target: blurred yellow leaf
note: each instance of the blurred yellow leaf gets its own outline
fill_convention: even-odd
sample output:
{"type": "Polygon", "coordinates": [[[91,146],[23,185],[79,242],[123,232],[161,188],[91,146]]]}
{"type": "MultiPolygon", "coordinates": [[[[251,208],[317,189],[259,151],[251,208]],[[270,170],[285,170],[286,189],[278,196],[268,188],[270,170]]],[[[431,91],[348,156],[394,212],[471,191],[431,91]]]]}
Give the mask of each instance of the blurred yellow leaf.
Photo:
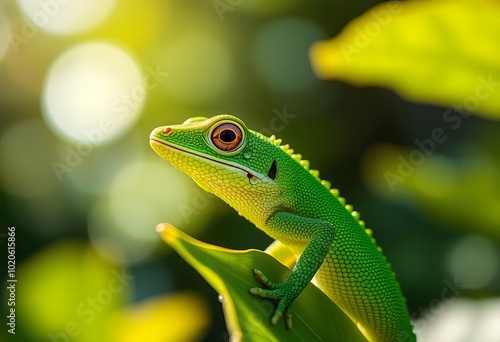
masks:
{"type": "Polygon", "coordinates": [[[330,40],[316,43],[311,49],[310,56],[314,69],[320,77],[331,79],[339,79],[358,86],[375,86],[386,87],[411,100],[451,107],[491,118],[500,119],[500,2],[485,0],[481,1],[459,0],[428,0],[420,1],[385,2],[375,7],[349,23],[339,35],[330,40]]]}
{"type": "Polygon", "coordinates": [[[109,341],[122,342],[135,342],[139,341],[158,342],[185,342],[200,340],[202,334],[204,333],[210,322],[210,316],[206,301],[196,293],[180,292],[169,296],[154,298],[147,300],[126,309],[117,311],[110,323],[110,337],[109,341]]]}
{"type": "Polygon", "coordinates": [[[19,286],[17,295],[18,301],[16,306],[19,326],[22,334],[29,330],[30,340],[65,341],[85,342],[102,340],[110,313],[125,301],[132,289],[132,276],[122,267],[111,264],[98,255],[95,250],[86,243],[72,240],[67,240],[52,245],[35,254],[18,267],[19,286]]]}

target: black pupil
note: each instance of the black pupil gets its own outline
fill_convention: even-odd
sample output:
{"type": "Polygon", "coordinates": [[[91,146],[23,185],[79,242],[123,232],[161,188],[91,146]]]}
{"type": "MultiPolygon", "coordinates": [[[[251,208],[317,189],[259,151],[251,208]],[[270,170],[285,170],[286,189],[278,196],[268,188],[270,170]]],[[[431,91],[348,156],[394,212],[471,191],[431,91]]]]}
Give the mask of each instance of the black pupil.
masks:
{"type": "Polygon", "coordinates": [[[228,143],[232,142],[236,139],[236,135],[234,131],[226,129],[221,132],[219,138],[224,142],[228,143]]]}

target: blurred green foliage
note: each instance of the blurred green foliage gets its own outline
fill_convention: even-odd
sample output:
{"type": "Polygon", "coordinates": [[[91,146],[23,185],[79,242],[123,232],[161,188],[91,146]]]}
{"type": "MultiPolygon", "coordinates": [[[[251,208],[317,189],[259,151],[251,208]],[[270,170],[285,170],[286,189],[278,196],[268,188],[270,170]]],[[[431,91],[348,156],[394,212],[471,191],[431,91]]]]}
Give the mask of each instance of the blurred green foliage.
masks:
{"type": "MultiPolygon", "coordinates": [[[[304,0],[266,2],[173,0],[80,2],[94,7],[83,9],[48,0],[29,6],[27,0],[6,0],[0,6],[0,234],[10,226],[16,226],[17,296],[17,332],[23,341],[48,340],[48,334],[78,329],[68,322],[75,321],[81,329],[77,339],[84,341],[123,339],[106,333],[120,328],[131,336],[149,328],[151,341],[162,339],[166,330],[174,340],[221,340],[228,336],[217,295],[182,259],[163,245],[154,230],[156,223],[166,220],[201,240],[234,249],[264,248],[272,241],[222,203],[198,189],[190,180],[157,157],[146,142],[153,127],[182,122],[189,117],[230,113],[241,117],[254,130],[274,133],[303,155],[361,213],[397,274],[413,317],[428,315],[426,328],[446,313],[426,308],[436,301],[456,278],[467,283],[460,291],[450,291],[452,297],[491,298],[500,296],[499,154],[498,89],[471,111],[465,105],[482,79],[498,82],[498,3],[493,1],[435,1],[401,2],[403,8],[416,9],[418,16],[404,10],[385,25],[371,19],[375,1],[309,3],[304,0]],[[347,62],[336,59],[334,80],[321,80],[313,74],[308,57],[311,44],[333,37],[351,39],[370,22],[376,35],[347,62]],[[131,275],[130,285],[103,306],[91,325],[84,321],[90,317],[76,312],[79,305],[107,288],[114,269],[131,275]],[[81,46],[96,48],[96,42],[118,49],[129,63],[92,57],[92,49],[67,63],[67,71],[56,75],[54,67],[63,55],[81,46]],[[162,324],[149,318],[168,314],[180,317],[155,332],[148,323],[162,324]],[[70,127],[83,137],[70,139],[62,127],[70,127]],[[73,25],[95,22],[92,26],[77,31],[73,25]],[[181,337],[174,332],[188,330],[192,335],[181,337]],[[114,64],[120,72],[109,78],[114,64]]],[[[2,340],[12,337],[2,328],[2,340]]]]}

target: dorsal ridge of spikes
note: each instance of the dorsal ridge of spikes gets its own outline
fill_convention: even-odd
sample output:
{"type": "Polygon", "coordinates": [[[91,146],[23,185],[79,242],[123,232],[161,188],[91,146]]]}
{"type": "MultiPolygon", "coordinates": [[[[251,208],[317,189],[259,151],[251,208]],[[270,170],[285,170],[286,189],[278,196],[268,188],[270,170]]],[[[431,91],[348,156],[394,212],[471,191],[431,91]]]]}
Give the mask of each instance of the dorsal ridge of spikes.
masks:
{"type": "Polygon", "coordinates": [[[269,138],[270,140],[275,146],[280,147],[282,142],[282,139],[278,139],[275,135],[273,135],[269,138]]]}
{"type": "Polygon", "coordinates": [[[310,169],[310,161],[303,159],[302,155],[294,152],[288,143],[281,146],[282,140],[277,138],[273,134],[269,139],[271,143],[272,143],[286,153],[293,159],[297,162],[305,169],[309,171],[311,175],[317,179],[326,189],[330,190],[332,184],[328,181],[322,180],[319,175],[319,170],[310,169]]]}
{"type": "Polygon", "coordinates": [[[292,155],[294,151],[290,146],[289,144],[284,144],[286,145],[281,145],[278,147],[290,156],[292,155]]]}
{"type": "Polygon", "coordinates": [[[307,170],[309,170],[309,165],[310,165],[308,160],[300,160],[300,164],[307,170]]]}
{"type": "Polygon", "coordinates": [[[362,219],[361,221],[359,212],[355,211],[352,205],[346,203],[345,198],[341,197],[337,188],[331,188],[331,182],[321,179],[319,175],[319,171],[314,169],[310,169],[310,162],[307,160],[301,158],[303,158],[301,154],[295,153],[293,149],[287,144],[282,145],[282,139],[275,138],[277,137],[273,135],[268,139],[276,146],[286,153],[293,159],[297,162],[322,184],[351,214],[356,220],[362,228],[366,230],[367,234],[371,237],[372,233],[370,229],[365,228],[365,223],[362,219]]]}
{"type": "Polygon", "coordinates": [[[302,161],[302,155],[300,154],[293,154],[292,153],[291,158],[298,162],[302,165],[300,162],[302,161]]]}

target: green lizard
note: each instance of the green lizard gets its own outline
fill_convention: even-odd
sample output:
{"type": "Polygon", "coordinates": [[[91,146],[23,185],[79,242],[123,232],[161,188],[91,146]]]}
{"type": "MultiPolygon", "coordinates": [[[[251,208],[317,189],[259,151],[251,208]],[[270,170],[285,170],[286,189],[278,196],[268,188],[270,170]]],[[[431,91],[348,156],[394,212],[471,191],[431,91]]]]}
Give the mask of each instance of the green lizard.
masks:
{"type": "Polygon", "coordinates": [[[182,124],[158,127],[150,134],[150,144],[157,154],[191,177],[201,188],[218,196],[266,233],[277,241],[268,248],[271,254],[278,254],[288,250],[295,256],[296,263],[289,278],[282,284],[273,283],[258,270],[254,270],[255,276],[266,288],[253,288],[249,291],[254,295],[275,300],[278,304],[270,321],[274,326],[284,314],[287,326],[291,329],[291,308],[294,301],[313,278],[317,286],[356,322],[369,341],[398,342],[416,341],[410,322],[405,300],[389,265],[357,212],[340,197],[337,189],[330,190],[330,183],[320,179],[318,171],[309,169],[309,162],[273,136],[269,138],[249,129],[239,118],[228,115],[219,115],[209,119],[201,117],[189,119],[182,124]]]}

